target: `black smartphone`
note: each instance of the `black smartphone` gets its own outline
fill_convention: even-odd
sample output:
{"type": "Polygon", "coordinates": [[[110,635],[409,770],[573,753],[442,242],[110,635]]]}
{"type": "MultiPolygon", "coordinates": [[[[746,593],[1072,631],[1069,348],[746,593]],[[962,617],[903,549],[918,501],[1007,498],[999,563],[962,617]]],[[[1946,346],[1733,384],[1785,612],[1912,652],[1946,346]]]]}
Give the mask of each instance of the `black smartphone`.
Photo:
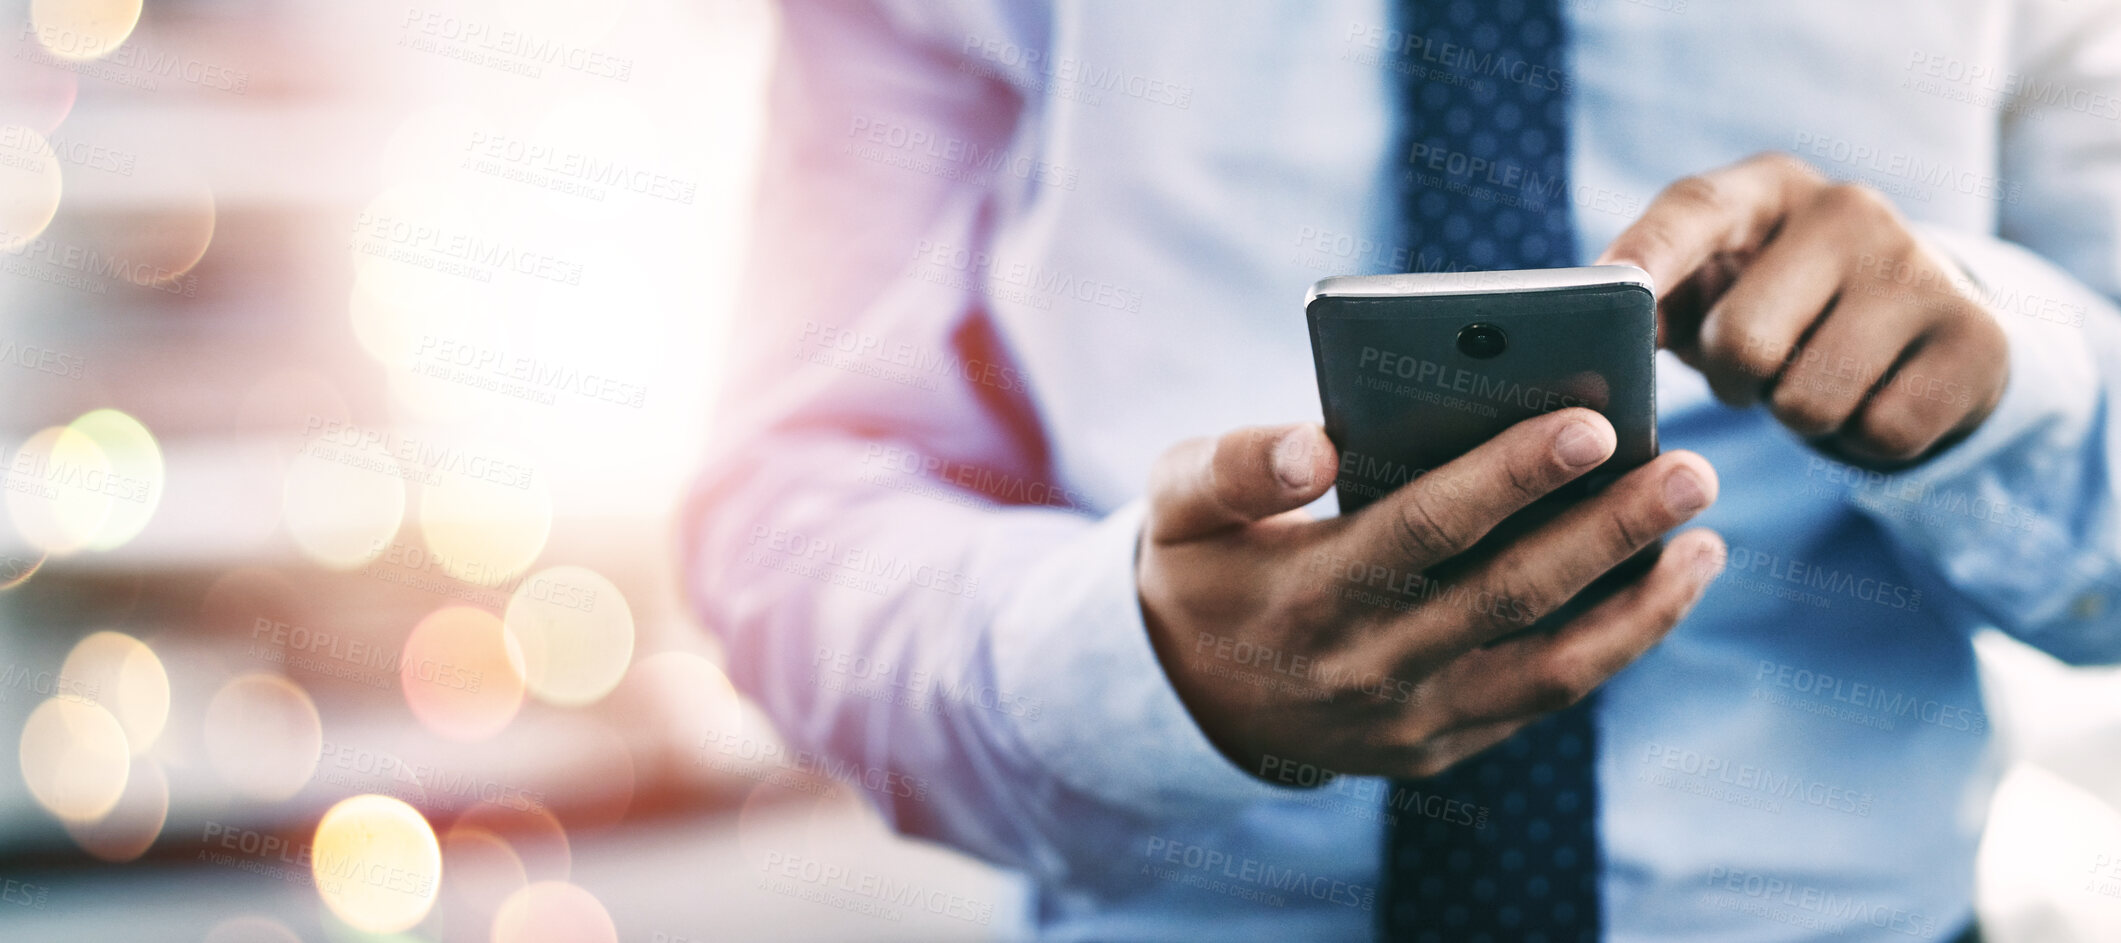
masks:
{"type": "Polygon", "coordinates": [[[1342,454],[1336,489],[1343,514],[1353,513],[1419,476],[1454,459],[1522,420],[1566,407],[1583,406],[1605,414],[1616,432],[1617,446],[1609,461],[1512,517],[1491,539],[1522,532],[1657,455],[1655,400],[1655,297],[1649,275],[1635,266],[1608,265],[1559,269],[1334,277],[1316,282],[1305,299],[1326,432],[1342,454]]]}

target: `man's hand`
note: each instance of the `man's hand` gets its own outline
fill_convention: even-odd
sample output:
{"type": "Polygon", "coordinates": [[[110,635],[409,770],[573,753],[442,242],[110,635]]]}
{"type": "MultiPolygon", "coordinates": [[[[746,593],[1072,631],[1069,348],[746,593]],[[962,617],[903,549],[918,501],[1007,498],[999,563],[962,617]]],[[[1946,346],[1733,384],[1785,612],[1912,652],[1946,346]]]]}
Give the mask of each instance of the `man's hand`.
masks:
{"type": "Polygon", "coordinates": [[[1741,408],[1765,399],[1777,420],[1829,453],[1873,468],[1910,464],[1972,431],[1993,411],[2007,380],[2007,340],[1992,316],[1966,289],[1967,280],[1954,264],[1922,243],[1883,195],[1861,185],[1831,182],[1799,159],[1783,154],[1765,154],[1670,185],[1605,252],[1599,261],[1633,263],[1650,272],[1660,292],[1659,343],[1704,374],[1720,400],[1741,408]]]}
{"type": "Polygon", "coordinates": [[[1137,566],[1141,600],[1162,664],[1199,725],[1227,755],[1266,779],[1306,764],[1342,774],[1428,776],[1504,738],[1539,715],[1570,705],[1646,651],[1679,621],[1721,567],[1724,546],[1715,534],[1699,529],[1674,539],[1651,570],[1554,632],[1521,631],[1715,499],[1717,477],[1698,454],[1668,452],[1518,539],[1474,547],[1502,519],[1607,459],[1615,437],[1605,418],[1586,409],[1568,409],[1524,421],[1466,455],[1407,484],[1355,515],[1316,521],[1299,510],[1334,484],[1337,452],[1317,425],[1252,428],[1180,444],[1162,456],[1152,475],[1150,508],[1137,566]]]}

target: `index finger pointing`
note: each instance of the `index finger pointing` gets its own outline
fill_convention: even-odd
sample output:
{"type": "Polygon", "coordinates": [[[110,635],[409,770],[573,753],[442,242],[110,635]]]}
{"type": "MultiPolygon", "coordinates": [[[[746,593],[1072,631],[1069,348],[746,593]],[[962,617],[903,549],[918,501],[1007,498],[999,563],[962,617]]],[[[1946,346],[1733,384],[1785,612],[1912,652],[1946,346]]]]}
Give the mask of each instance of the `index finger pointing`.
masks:
{"type": "Polygon", "coordinates": [[[1615,238],[1598,259],[1598,264],[1631,263],[1647,271],[1661,296],[1674,290],[1714,255],[1752,250],[1766,241],[1801,195],[1823,184],[1823,178],[1805,162],[1785,154],[1770,152],[1671,184],[1653,200],[1642,216],[1615,238]]]}

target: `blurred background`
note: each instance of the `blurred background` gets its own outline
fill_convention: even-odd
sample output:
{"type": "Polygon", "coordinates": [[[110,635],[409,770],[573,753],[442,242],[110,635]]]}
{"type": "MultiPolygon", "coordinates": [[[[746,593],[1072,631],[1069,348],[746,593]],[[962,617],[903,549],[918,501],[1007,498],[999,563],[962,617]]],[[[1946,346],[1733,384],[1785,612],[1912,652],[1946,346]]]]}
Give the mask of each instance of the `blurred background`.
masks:
{"type": "MultiPolygon", "coordinates": [[[[975,940],[1021,937],[1023,890],[1009,877],[949,852],[894,839],[826,760],[786,749],[720,673],[719,654],[678,593],[675,515],[686,483],[705,459],[746,221],[775,13],[756,0],[533,0],[362,4],[295,0],[6,0],[0,43],[0,705],[0,940],[435,941],[975,940]]],[[[1981,907],[1997,940],[2121,939],[2121,881],[2084,865],[2121,857],[2121,673],[2071,670],[1994,637],[1980,644],[2007,770],[1982,864],[1981,907]]]]}

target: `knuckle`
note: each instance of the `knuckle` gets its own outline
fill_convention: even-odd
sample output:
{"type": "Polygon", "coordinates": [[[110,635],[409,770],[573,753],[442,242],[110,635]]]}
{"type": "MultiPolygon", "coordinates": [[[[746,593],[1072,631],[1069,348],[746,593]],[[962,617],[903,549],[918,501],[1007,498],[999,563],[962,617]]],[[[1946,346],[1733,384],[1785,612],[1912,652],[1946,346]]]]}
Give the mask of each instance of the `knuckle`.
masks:
{"type": "Polygon", "coordinates": [[[1771,412],[1784,426],[1801,435],[1816,436],[1836,431],[1845,421],[1845,411],[1818,386],[1832,382],[1812,377],[1798,377],[1787,380],[1776,388],[1770,404],[1771,412]]]}
{"type": "Polygon", "coordinates": [[[1434,505],[1436,500],[1426,492],[1417,490],[1410,494],[1395,517],[1393,532],[1396,549],[1407,558],[1422,561],[1438,561],[1454,556],[1464,548],[1466,541],[1454,528],[1447,515],[1439,515],[1434,505]]]}
{"type": "Polygon", "coordinates": [[[1587,695],[1594,685],[1586,678],[1586,673],[1569,662],[1556,660],[1537,673],[1531,681],[1528,693],[1531,705],[1536,711],[1544,713],[1562,710],[1574,705],[1587,695]]]}
{"type": "Polygon", "coordinates": [[[1703,350],[1712,359],[1751,378],[1763,381],[1777,374],[1788,360],[1789,346],[1746,328],[1746,312],[1726,308],[1714,321],[1711,328],[1702,339],[1703,350]]]}
{"type": "Polygon", "coordinates": [[[1745,160],[1747,165],[1762,169],[1784,178],[1801,179],[1812,179],[1818,177],[1818,171],[1808,162],[1786,151],[1770,150],[1756,153],[1745,160]]]}
{"type": "Polygon", "coordinates": [[[1620,510],[1605,517],[1605,537],[1608,552],[1617,557],[1631,553],[1648,543],[1656,528],[1647,522],[1635,520],[1629,510],[1620,510]]]}
{"type": "Polygon", "coordinates": [[[1896,212],[1889,199],[1879,191],[1865,184],[1853,182],[1841,182],[1825,187],[1818,195],[1817,204],[1823,210],[1833,215],[1867,221],[1879,221],[1895,218],[1896,212]]]}
{"type": "Polygon", "coordinates": [[[1866,450],[1890,459],[1905,460],[1919,455],[1936,436],[1927,419],[1898,397],[1875,400],[1860,421],[1858,433],[1866,450]]]}
{"type": "Polygon", "coordinates": [[[1724,188],[1712,179],[1704,176],[1694,175],[1676,180],[1664,190],[1663,197],[1671,202],[1701,210],[1718,211],[1724,208],[1730,199],[1724,188]]]}

